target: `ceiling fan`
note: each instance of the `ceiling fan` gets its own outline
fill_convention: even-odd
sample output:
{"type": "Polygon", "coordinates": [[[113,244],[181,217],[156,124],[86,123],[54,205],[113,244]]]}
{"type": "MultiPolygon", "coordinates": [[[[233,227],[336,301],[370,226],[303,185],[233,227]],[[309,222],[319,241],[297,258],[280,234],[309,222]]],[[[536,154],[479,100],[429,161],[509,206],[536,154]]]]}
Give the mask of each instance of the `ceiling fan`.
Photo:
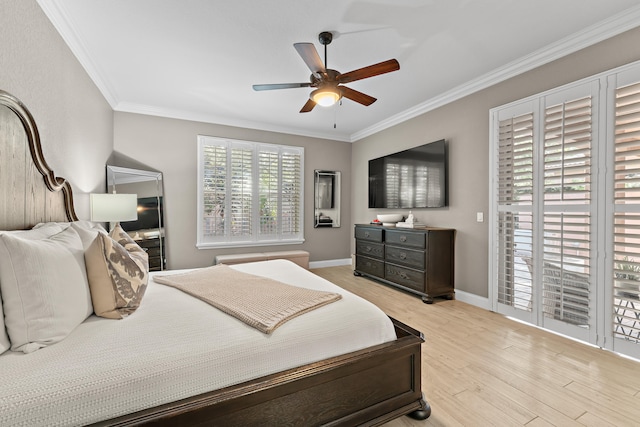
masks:
{"type": "Polygon", "coordinates": [[[301,109],[300,113],[310,112],[316,105],[327,106],[333,105],[343,97],[350,99],[363,105],[368,106],[375,102],[376,98],[342,85],[344,84],[398,70],[400,66],[396,59],[392,59],[348,72],[343,74],[333,69],[326,68],[327,60],[327,45],[331,43],[333,37],[332,33],[327,31],[319,33],[319,42],[324,45],[325,61],[324,65],[313,43],[295,43],[294,47],[311,71],[310,82],[304,83],[262,84],[252,86],[255,91],[307,87],[317,88],[310,93],[310,98],[301,109]]]}

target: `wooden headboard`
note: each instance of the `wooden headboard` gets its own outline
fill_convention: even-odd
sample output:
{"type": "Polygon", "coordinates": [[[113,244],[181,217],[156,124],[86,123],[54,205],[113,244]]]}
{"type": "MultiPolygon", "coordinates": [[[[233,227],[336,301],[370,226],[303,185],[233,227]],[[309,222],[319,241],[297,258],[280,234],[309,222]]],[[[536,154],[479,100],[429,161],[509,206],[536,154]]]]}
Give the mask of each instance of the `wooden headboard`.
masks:
{"type": "Polygon", "coordinates": [[[74,221],[78,219],[74,209],[71,185],[64,179],[56,176],[43,157],[39,134],[34,119],[26,107],[16,98],[7,92],[0,90],[0,230],[28,229],[41,222],[60,221],[58,222],[74,221]]]}

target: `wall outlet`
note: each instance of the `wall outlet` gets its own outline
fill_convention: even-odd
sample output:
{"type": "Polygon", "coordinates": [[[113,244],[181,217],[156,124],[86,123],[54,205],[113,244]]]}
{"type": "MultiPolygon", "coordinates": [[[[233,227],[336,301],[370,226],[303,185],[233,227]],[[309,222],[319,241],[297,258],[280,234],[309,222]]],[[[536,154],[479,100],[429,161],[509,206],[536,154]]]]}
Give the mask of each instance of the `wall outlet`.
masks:
{"type": "Polygon", "coordinates": [[[476,221],[480,223],[483,222],[484,222],[484,216],[483,212],[477,212],[476,215],[476,221]]]}

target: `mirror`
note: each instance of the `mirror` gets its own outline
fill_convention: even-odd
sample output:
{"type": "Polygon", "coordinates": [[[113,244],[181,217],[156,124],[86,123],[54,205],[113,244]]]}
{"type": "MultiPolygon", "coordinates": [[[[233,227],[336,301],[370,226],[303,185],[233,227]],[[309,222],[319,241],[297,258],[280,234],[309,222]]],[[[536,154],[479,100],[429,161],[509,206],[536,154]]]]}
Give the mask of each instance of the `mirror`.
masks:
{"type": "Polygon", "coordinates": [[[136,194],[138,201],[138,220],[132,221],[120,222],[121,227],[149,254],[149,271],[166,270],[165,240],[162,173],[158,172],[107,165],[107,192],[114,193],[136,194]]]}
{"type": "Polygon", "coordinates": [[[341,173],[336,171],[314,170],[314,228],[325,227],[340,227],[340,183],[341,173]]]}

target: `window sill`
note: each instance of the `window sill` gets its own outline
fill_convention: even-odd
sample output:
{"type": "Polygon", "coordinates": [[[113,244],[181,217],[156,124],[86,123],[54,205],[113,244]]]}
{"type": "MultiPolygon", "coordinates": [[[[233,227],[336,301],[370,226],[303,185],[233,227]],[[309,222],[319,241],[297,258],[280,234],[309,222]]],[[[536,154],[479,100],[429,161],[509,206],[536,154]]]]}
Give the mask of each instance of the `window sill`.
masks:
{"type": "Polygon", "coordinates": [[[304,239],[286,240],[264,241],[257,242],[253,241],[249,242],[215,242],[197,243],[196,245],[197,249],[203,250],[210,249],[233,248],[244,247],[276,246],[295,245],[304,243],[304,239]]]}

